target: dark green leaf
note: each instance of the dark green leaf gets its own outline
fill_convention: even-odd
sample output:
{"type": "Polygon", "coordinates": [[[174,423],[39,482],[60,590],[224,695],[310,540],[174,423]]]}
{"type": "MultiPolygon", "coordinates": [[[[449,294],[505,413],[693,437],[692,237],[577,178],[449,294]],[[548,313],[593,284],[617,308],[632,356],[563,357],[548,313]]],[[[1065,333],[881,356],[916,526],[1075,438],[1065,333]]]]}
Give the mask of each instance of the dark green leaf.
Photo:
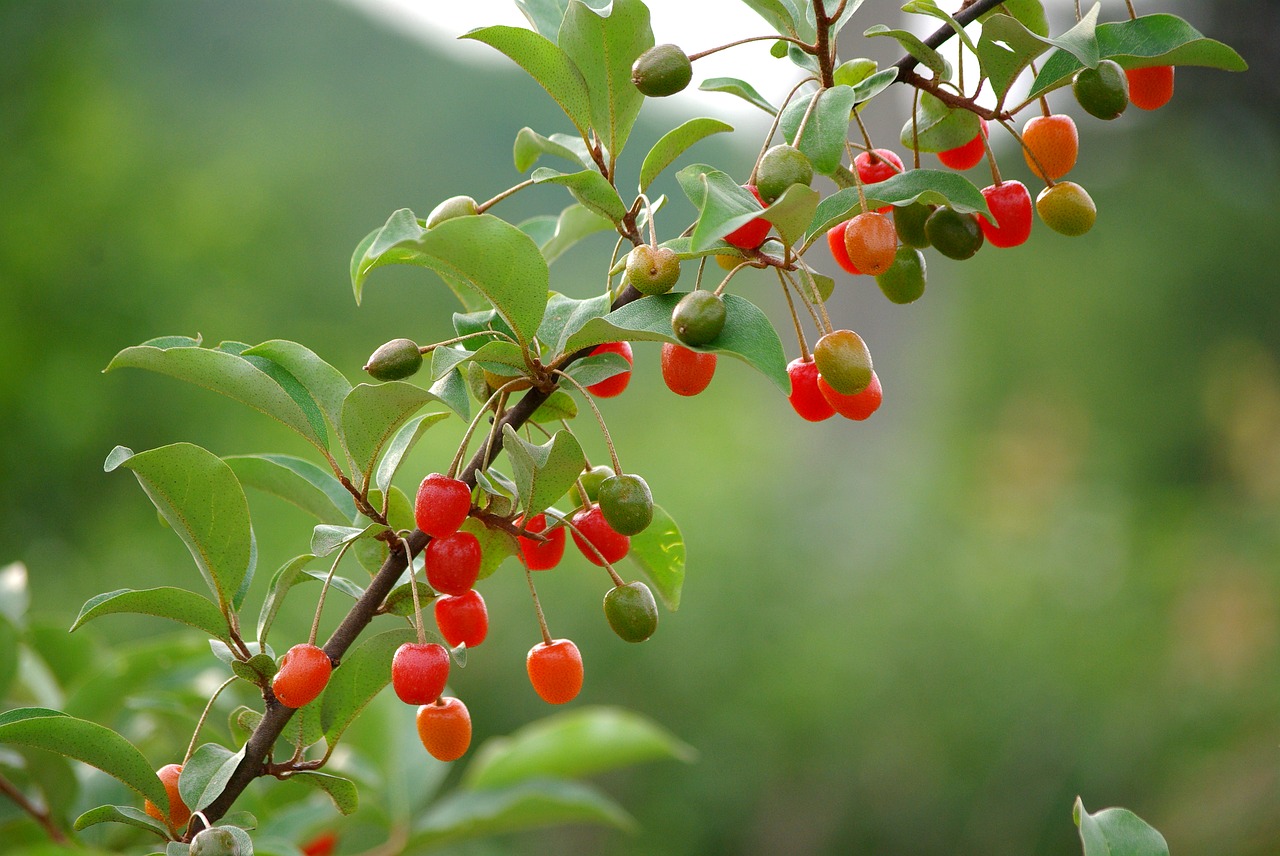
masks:
{"type": "Polygon", "coordinates": [[[229,641],[229,630],[226,619],[216,605],[206,598],[192,592],[177,587],[161,587],[145,590],[122,589],[98,595],[85,603],[69,632],[73,632],[86,622],[101,615],[124,613],[146,614],[166,618],[197,628],[214,637],[229,641]]]}
{"type": "Polygon", "coordinates": [[[518,132],[513,149],[515,168],[520,172],[525,172],[531,168],[542,155],[550,155],[562,158],[580,169],[588,167],[590,161],[584,162],[573,149],[553,138],[561,135],[546,137],[525,126],[518,132]]]}
{"type": "Polygon", "coordinates": [[[234,709],[229,716],[229,729],[235,737],[241,740],[247,740],[248,736],[256,729],[263,719],[262,713],[242,705],[234,709]]]}
{"type": "Polygon", "coordinates": [[[238,754],[216,743],[207,743],[200,746],[184,764],[178,782],[178,789],[184,803],[193,811],[201,810],[212,802],[222,792],[243,755],[243,748],[238,754]]]}
{"type": "Polygon", "coordinates": [[[171,837],[164,824],[154,819],[143,811],[131,806],[123,806],[103,805],[85,812],[74,821],[73,828],[77,832],[101,823],[117,823],[132,826],[150,831],[167,840],[171,837]]]}
{"type": "Polygon", "coordinates": [[[584,138],[592,123],[592,100],[582,73],[567,53],[546,37],[525,29],[507,26],[493,26],[473,30],[460,38],[473,39],[489,45],[506,55],[532,76],[557,103],[573,123],[584,138]]]}
{"type": "Polygon", "coordinates": [[[244,680],[257,686],[265,686],[272,678],[278,670],[274,659],[267,654],[256,654],[247,661],[233,660],[230,665],[234,674],[244,680]]]}
{"type": "MultiPolygon", "coordinates": [[[[416,633],[409,627],[380,633],[367,639],[344,656],[340,668],[335,670],[321,698],[320,711],[320,725],[329,744],[335,744],[349,725],[364,708],[391,680],[391,661],[396,650],[403,644],[417,642],[416,633]]],[[[440,641],[434,634],[429,633],[430,641],[440,641]]]]}
{"type": "Polygon", "coordinates": [[[892,29],[882,24],[877,24],[866,30],[863,36],[870,37],[885,36],[897,40],[904,50],[931,71],[935,79],[941,81],[949,80],[951,76],[951,68],[949,63],[934,49],[925,44],[919,37],[909,31],[901,29],[892,29]]]}
{"type": "Polygon", "coordinates": [[[565,186],[579,203],[598,215],[616,223],[621,221],[627,210],[625,205],[614,188],[599,172],[589,169],[567,174],[543,167],[533,171],[532,178],[536,183],[551,183],[565,186]]]}
{"type": "Polygon", "coordinates": [[[984,31],[987,22],[998,14],[1006,14],[1012,16],[1033,33],[1040,36],[1048,36],[1049,30],[1047,18],[1042,0],[1005,0],[997,8],[998,12],[990,12],[978,18],[983,25],[984,31]]]}
{"type": "Polygon", "coordinates": [[[295,505],[314,516],[322,523],[338,524],[351,520],[355,512],[354,502],[350,494],[330,472],[304,459],[280,453],[223,457],[242,484],[269,493],[295,505]]]}
{"type": "Polygon", "coordinates": [[[475,518],[468,518],[460,529],[474,535],[480,543],[481,551],[481,564],[477,579],[484,579],[492,575],[506,559],[519,553],[519,546],[514,536],[504,530],[495,527],[491,528],[475,518]]]}
{"type": "Polygon", "coordinates": [[[631,537],[629,556],[644,572],[654,586],[655,592],[669,610],[676,611],[679,607],[685,574],[686,549],[682,535],[676,523],[664,509],[655,504],[652,523],[643,531],[631,537]]]}
{"type": "Polygon", "coordinates": [[[817,92],[810,97],[794,99],[783,112],[781,126],[785,138],[807,156],[816,172],[829,176],[839,166],[844,156],[851,114],[856,96],[853,87],[835,86],[817,92]],[[809,115],[799,142],[794,141],[807,110],[809,115]],[[808,112],[809,104],[817,98],[816,105],[808,112]]]}
{"type": "Polygon", "coordinates": [[[574,362],[566,372],[571,377],[583,386],[588,387],[621,373],[631,370],[631,364],[624,357],[616,353],[607,352],[588,356],[574,362]]]}
{"type": "Polygon", "coordinates": [[[371,486],[371,476],[377,458],[391,437],[420,409],[436,399],[433,395],[415,385],[403,382],[388,382],[373,385],[360,383],[349,394],[343,405],[341,417],[343,443],[349,454],[354,468],[357,487],[367,490],[371,486]]]}
{"type": "Polygon", "coordinates": [[[485,369],[504,377],[516,374],[527,374],[529,370],[525,360],[524,353],[519,346],[510,342],[500,341],[492,341],[483,345],[471,358],[485,369]]]}
{"type": "Polygon", "coordinates": [[[998,98],[1003,99],[1013,83],[1034,59],[1050,47],[1016,19],[1006,15],[992,15],[984,23],[977,48],[977,53],[983,72],[987,75],[998,98]]]}
{"type": "Polygon", "coordinates": [[[757,107],[772,116],[777,114],[777,108],[760,95],[756,89],[748,83],[739,79],[727,77],[706,78],[698,88],[703,91],[720,92],[734,95],[757,107]]]}
{"type": "Polygon", "coordinates": [[[436,802],[415,826],[409,847],[420,848],[475,837],[484,837],[566,823],[591,823],[629,829],[635,822],[615,803],[590,786],[573,781],[533,780],[507,788],[479,791],[456,791],[436,802]]]}
{"type": "Polygon", "coordinates": [[[1163,836],[1131,811],[1121,808],[1108,808],[1092,814],[1088,813],[1078,796],[1073,808],[1073,817],[1078,828],[1085,856],[1169,856],[1169,848],[1163,836]]]}
{"type": "Polygon", "coordinates": [[[664,135],[650,150],[645,157],[641,168],[639,185],[640,191],[644,192],[655,179],[682,154],[695,143],[714,134],[733,131],[733,127],[716,119],[704,118],[696,118],[687,121],[664,135]]]}
{"type": "Polygon", "coordinates": [[[270,340],[241,352],[244,357],[258,357],[268,359],[279,365],[300,383],[319,406],[330,426],[336,430],[342,401],[352,387],[342,373],[307,348],[295,342],[284,340],[270,340]]]}
{"type": "MultiPolygon", "coordinates": [[[[414,605],[413,594],[410,583],[406,582],[393,589],[386,597],[384,605],[387,612],[403,617],[408,617],[414,615],[414,605]]],[[[427,585],[419,581],[414,581],[418,591],[418,599],[423,608],[424,612],[429,609],[436,596],[435,592],[427,585]]]]}
{"type": "Polygon", "coordinates": [[[341,814],[349,815],[355,812],[359,804],[358,792],[354,783],[349,779],[325,773],[305,771],[300,771],[291,775],[288,780],[300,783],[323,791],[329,796],[341,814]]]}
{"type": "Polygon", "coordinates": [[[281,734],[280,741],[288,745],[281,750],[292,753],[297,747],[307,747],[317,743],[325,737],[321,722],[322,699],[317,698],[298,710],[289,721],[281,734]]]}
{"type": "Polygon", "coordinates": [[[570,394],[561,389],[557,389],[535,411],[530,418],[533,422],[540,424],[575,418],[578,414],[578,408],[576,402],[570,394]]]}
{"type": "Polygon", "coordinates": [[[584,452],[574,436],[567,431],[556,432],[545,444],[535,445],[522,439],[508,424],[504,429],[504,448],[508,453],[526,517],[532,517],[548,508],[567,492],[581,472],[586,460],[584,452]]]}
{"type": "Polygon", "coordinates": [[[539,338],[550,347],[555,357],[564,354],[567,341],[587,323],[594,318],[602,317],[610,311],[610,296],[606,293],[580,300],[566,297],[562,295],[553,295],[549,308],[548,315],[539,331],[539,338]],[[554,313],[551,311],[554,303],[554,313]]]}
{"type": "Polygon", "coordinates": [[[317,558],[311,554],[305,554],[293,558],[276,571],[270,582],[267,595],[261,609],[257,624],[257,637],[259,642],[263,642],[283,602],[285,596],[291,587],[300,580],[304,566],[317,558]]]}
{"type": "Polygon", "coordinates": [[[699,211],[699,217],[692,235],[692,248],[696,250],[704,249],[760,215],[763,209],[751,193],[739,185],[725,173],[699,163],[680,170],[675,177],[685,194],[699,211]]]}
{"type": "Polygon", "coordinates": [[[395,474],[405,457],[412,449],[427,429],[449,417],[450,413],[436,412],[421,415],[412,419],[403,425],[387,445],[386,450],[377,468],[375,479],[375,485],[378,490],[384,492],[388,489],[395,474]]]}
{"type": "Polygon", "coordinates": [[[920,92],[914,123],[910,118],[905,122],[900,134],[901,143],[909,149],[917,148],[922,152],[938,152],[964,145],[978,135],[980,128],[979,117],[967,110],[950,107],[929,93],[920,92]]]}

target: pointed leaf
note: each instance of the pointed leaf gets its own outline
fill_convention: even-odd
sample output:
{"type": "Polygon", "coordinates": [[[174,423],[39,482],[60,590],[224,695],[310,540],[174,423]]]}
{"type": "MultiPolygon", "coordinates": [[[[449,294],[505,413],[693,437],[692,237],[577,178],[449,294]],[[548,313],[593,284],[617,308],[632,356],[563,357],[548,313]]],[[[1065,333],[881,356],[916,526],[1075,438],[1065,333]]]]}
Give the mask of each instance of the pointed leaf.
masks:
{"type": "Polygon", "coordinates": [[[363,528],[322,524],[314,528],[310,545],[311,553],[316,557],[323,557],[330,554],[345,544],[367,536],[372,537],[388,528],[380,524],[372,523],[363,528]]]}
{"type": "Polygon", "coordinates": [[[288,340],[270,340],[241,352],[244,357],[255,356],[271,360],[291,374],[300,383],[319,406],[330,426],[336,430],[342,402],[352,386],[341,372],[304,346],[288,340]]]}
{"type": "Polygon", "coordinates": [[[436,380],[429,388],[429,392],[456,414],[465,422],[470,422],[470,401],[465,380],[460,371],[455,370],[436,380]]]}
{"type": "Polygon", "coordinates": [[[1170,856],[1167,843],[1161,834],[1131,811],[1121,808],[1108,808],[1092,814],[1088,813],[1078,796],[1073,808],[1073,817],[1078,828],[1085,856],[1170,856]]]}
{"type": "Polygon", "coordinates": [[[984,24],[977,48],[977,53],[983,72],[987,75],[998,98],[1003,99],[1013,83],[1034,59],[1050,47],[1016,18],[1005,15],[992,15],[984,24]]]}
{"type": "Polygon", "coordinates": [[[73,828],[77,832],[101,823],[117,823],[136,827],[155,833],[168,841],[170,834],[165,825],[139,809],[129,806],[102,805],[85,812],[74,821],[73,828]]]}
{"type": "Polygon", "coordinates": [[[375,479],[375,485],[378,490],[384,492],[389,489],[392,480],[404,458],[412,449],[424,433],[433,426],[449,418],[450,413],[434,412],[415,417],[401,427],[386,446],[386,450],[378,466],[375,479]]]}
{"type": "Polygon", "coordinates": [[[645,530],[631,538],[629,556],[645,573],[654,586],[655,592],[669,610],[676,611],[679,607],[685,574],[686,549],[683,537],[676,523],[664,509],[655,504],[653,520],[645,530]]]}
{"type": "Polygon", "coordinates": [[[306,771],[297,771],[287,779],[325,792],[329,796],[340,813],[344,815],[354,814],[359,805],[358,791],[353,781],[346,778],[325,773],[306,771]]]}
{"type": "Polygon", "coordinates": [[[934,0],[911,0],[901,8],[904,12],[928,15],[939,19],[949,24],[966,48],[971,52],[976,52],[976,47],[960,23],[951,15],[940,8],[934,0]]]}
{"type": "Polygon", "coordinates": [[[564,354],[568,340],[592,319],[602,317],[610,311],[611,300],[609,294],[602,294],[581,300],[559,296],[554,317],[550,312],[539,335],[547,334],[543,341],[552,347],[552,352],[557,357],[564,354]]]}
{"type": "Polygon", "coordinates": [[[584,162],[573,149],[549,137],[544,136],[525,126],[518,132],[513,149],[513,156],[515,167],[519,172],[525,172],[531,168],[542,155],[550,155],[562,158],[580,169],[587,168],[590,162],[584,162]]]}
{"type": "Polygon", "coordinates": [[[425,816],[416,824],[409,847],[421,848],[469,838],[484,837],[566,823],[592,823],[629,830],[635,823],[618,805],[594,788],[578,782],[545,779],[528,781],[506,788],[478,791],[455,791],[434,803],[425,816]]]}
{"type": "Polygon", "coordinates": [[[800,240],[809,224],[818,206],[821,196],[818,192],[806,186],[797,184],[790,187],[763,212],[762,218],[773,223],[778,234],[787,246],[793,246],[800,240]]]}
{"type": "Polygon", "coordinates": [[[236,753],[216,743],[207,743],[200,746],[184,764],[178,782],[178,789],[184,803],[194,812],[204,808],[220,795],[243,756],[244,750],[236,753]]]}
{"type": "Polygon", "coordinates": [[[997,11],[987,13],[977,19],[983,24],[984,30],[988,21],[997,14],[1005,14],[1013,17],[1034,34],[1044,36],[1049,35],[1049,28],[1047,18],[1042,0],[1005,0],[997,7],[997,11]]]}
{"type": "Polygon", "coordinates": [[[355,506],[351,495],[331,473],[304,459],[281,454],[260,454],[223,457],[242,484],[276,496],[315,516],[321,523],[339,524],[351,520],[355,513],[355,506]]]}
{"type": "Polygon", "coordinates": [[[530,220],[520,224],[520,228],[532,235],[538,243],[541,252],[548,265],[552,264],[569,249],[580,241],[593,234],[614,229],[614,222],[578,202],[563,209],[559,216],[548,215],[543,218],[534,218],[545,221],[545,234],[540,236],[529,231],[530,220]]]}
{"type": "Polygon", "coordinates": [[[1101,5],[1100,1],[1095,3],[1092,8],[1069,30],[1058,37],[1044,37],[1045,41],[1072,55],[1081,63],[1089,67],[1095,67],[1100,59],[1100,48],[1096,34],[1096,24],[1101,5]]]}
{"type": "Polygon", "coordinates": [[[856,102],[856,95],[853,87],[838,85],[828,89],[820,90],[809,98],[794,99],[783,112],[781,126],[785,138],[807,156],[816,172],[829,176],[839,166],[844,156],[851,112],[856,102]],[[809,117],[798,143],[794,140],[810,103],[816,98],[817,103],[809,113],[809,117]]]}
{"type": "Polygon", "coordinates": [[[739,79],[727,77],[718,77],[705,79],[699,86],[700,91],[720,92],[734,95],[757,107],[772,116],[777,114],[777,108],[760,95],[756,89],[748,83],[739,79]]]}
{"type": "Polygon", "coordinates": [[[145,590],[122,589],[98,595],[85,603],[69,632],[73,632],[86,622],[102,615],[124,613],[146,614],[169,619],[197,628],[214,637],[229,641],[229,630],[226,619],[216,605],[204,597],[184,589],[173,587],[161,587],[145,590]]]}
{"type": "Polygon", "coordinates": [[[583,450],[574,436],[567,431],[556,432],[545,444],[535,445],[524,440],[508,425],[503,425],[504,448],[508,453],[526,517],[530,518],[544,511],[566,494],[582,470],[586,459],[583,450]]]}
{"type": "Polygon", "coordinates": [[[565,186],[579,203],[598,215],[616,223],[625,216],[627,209],[613,186],[598,172],[589,169],[566,174],[545,167],[534,170],[531,177],[537,183],[551,183],[565,186]]]}
{"type": "Polygon", "coordinates": [[[696,118],[687,121],[666,134],[655,143],[644,159],[641,169],[639,185],[640,191],[644,192],[655,179],[682,154],[695,143],[714,134],[733,131],[733,127],[716,119],[704,118],[696,118]]]}
{"type": "Polygon", "coordinates": [[[896,81],[898,74],[898,70],[895,66],[890,68],[874,73],[853,86],[853,99],[856,104],[862,104],[886,89],[896,81]]]}
{"type": "Polygon", "coordinates": [[[921,38],[908,30],[890,28],[882,24],[876,24],[864,32],[864,37],[874,37],[883,36],[895,39],[907,53],[931,71],[935,79],[939,81],[949,80],[951,76],[951,65],[934,49],[925,44],[921,38]]]}
{"type": "Polygon", "coordinates": [[[763,209],[753,195],[725,173],[702,164],[695,164],[680,170],[675,177],[688,198],[699,210],[699,216],[692,235],[692,249],[702,250],[759,216],[763,209]]]}
{"type": "Polygon", "coordinates": [[[284,598],[292,586],[301,580],[303,567],[317,558],[311,554],[305,554],[293,558],[276,571],[269,584],[268,593],[260,611],[256,632],[259,643],[263,643],[271,625],[283,603],[284,598]]]}
{"type": "Polygon", "coordinates": [[[619,354],[607,352],[606,353],[591,355],[576,361],[567,369],[566,373],[584,387],[588,387],[621,373],[631,370],[632,364],[619,354]]]}
{"type": "Polygon", "coordinates": [[[592,100],[582,73],[568,54],[545,36],[525,29],[507,26],[492,26],[473,30],[459,38],[478,40],[502,52],[524,69],[557,102],[584,138],[592,124],[592,100]]]}
{"type": "Polygon", "coordinates": [[[360,383],[353,389],[344,402],[341,415],[342,439],[356,469],[355,480],[358,487],[367,489],[376,460],[384,447],[400,427],[420,409],[436,399],[428,392],[412,384],[397,381],[373,385],[360,383]]]}

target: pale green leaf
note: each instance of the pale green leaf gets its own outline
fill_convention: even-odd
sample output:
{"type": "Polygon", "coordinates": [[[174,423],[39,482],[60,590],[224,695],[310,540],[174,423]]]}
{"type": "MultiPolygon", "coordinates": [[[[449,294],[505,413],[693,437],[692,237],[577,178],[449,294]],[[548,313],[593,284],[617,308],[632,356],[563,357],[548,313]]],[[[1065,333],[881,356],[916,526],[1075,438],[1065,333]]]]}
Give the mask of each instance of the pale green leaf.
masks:
{"type": "Polygon", "coordinates": [[[184,803],[194,812],[204,808],[220,795],[242,758],[244,750],[235,753],[219,744],[207,743],[198,747],[184,765],[178,781],[178,789],[184,803]]]}
{"type": "Polygon", "coordinates": [[[306,771],[298,771],[287,779],[326,792],[340,813],[344,815],[354,814],[359,805],[358,789],[350,779],[325,773],[306,771]]]}
{"type": "Polygon", "coordinates": [[[268,359],[276,363],[292,375],[300,383],[319,406],[329,425],[336,430],[342,401],[352,386],[342,373],[303,345],[287,340],[270,340],[241,352],[244,357],[254,356],[268,359]]]}
{"type": "Polygon", "coordinates": [[[655,504],[652,521],[648,527],[637,535],[631,536],[629,558],[639,566],[653,584],[655,592],[669,610],[676,611],[679,607],[685,574],[686,550],[683,537],[676,523],[662,507],[655,504]]]}
{"type": "Polygon", "coordinates": [[[589,169],[566,174],[545,167],[534,170],[531,177],[537,184],[550,183],[565,186],[579,203],[598,215],[616,223],[622,220],[628,210],[614,188],[599,172],[589,169]]]}
{"type": "Polygon", "coordinates": [[[548,137],[542,135],[525,126],[517,134],[513,148],[513,156],[515,168],[522,173],[530,169],[543,154],[562,158],[580,169],[589,167],[589,159],[585,163],[572,148],[554,139],[555,135],[548,137]]]}
{"type": "Polygon", "coordinates": [[[908,30],[891,28],[883,24],[877,24],[864,31],[864,37],[889,37],[895,39],[907,53],[931,71],[935,80],[942,81],[950,80],[951,74],[950,64],[935,49],[930,47],[918,36],[908,30]]]}
{"type": "Polygon", "coordinates": [[[337,524],[351,520],[355,513],[354,501],[351,495],[331,473],[304,459],[281,454],[260,454],[223,457],[242,484],[269,493],[295,505],[325,523],[337,524]]]}
{"type": "MultiPolygon", "coordinates": [[[[346,729],[369,703],[391,681],[391,663],[395,652],[403,643],[417,643],[416,632],[408,627],[383,632],[368,638],[344,656],[340,668],[335,670],[320,700],[320,726],[329,744],[336,743],[346,729]]],[[[440,638],[433,633],[428,633],[430,641],[439,642],[440,638]]]]}
{"type": "Polygon", "coordinates": [[[571,3],[566,12],[556,41],[581,72],[586,82],[591,106],[592,126],[606,149],[615,158],[622,152],[645,98],[631,81],[631,68],[636,59],[655,44],[648,7],[640,0],[613,0],[604,16],[580,2],[571,3]]]}
{"type": "Polygon", "coordinates": [[[357,487],[367,490],[371,485],[371,475],[378,457],[384,447],[401,426],[423,407],[436,400],[435,396],[415,385],[399,381],[376,384],[358,384],[344,402],[341,415],[342,439],[356,470],[355,480],[357,487]]]}
{"type": "Polygon", "coordinates": [[[131,806],[102,805],[85,812],[74,821],[73,827],[74,831],[81,831],[92,826],[104,823],[115,823],[137,827],[155,833],[168,841],[170,835],[165,825],[139,809],[131,806]]]}
{"type": "Polygon", "coordinates": [[[567,431],[556,432],[545,444],[537,445],[525,441],[508,424],[503,427],[504,447],[509,457],[526,517],[530,518],[544,511],[565,495],[583,469],[586,460],[584,452],[574,436],[567,431]]]}
{"type": "Polygon", "coordinates": [[[807,156],[816,172],[829,176],[839,166],[845,154],[845,147],[848,136],[851,112],[856,102],[856,93],[852,87],[840,85],[820,90],[808,98],[795,98],[782,113],[781,128],[786,139],[807,156]],[[796,136],[803,121],[803,132],[797,143],[796,136]],[[816,105],[809,111],[809,105],[816,99],[816,105]],[[804,121],[805,112],[809,112],[808,121],[804,121]]]}
{"type": "Polygon", "coordinates": [[[434,412],[415,417],[403,425],[390,440],[376,471],[375,485],[378,490],[384,492],[389,489],[392,479],[406,456],[416,444],[426,430],[448,418],[451,414],[442,412],[434,412]]]}
{"type": "Polygon", "coordinates": [[[698,88],[703,91],[718,92],[734,95],[757,107],[772,116],[777,114],[777,109],[768,101],[750,84],[737,78],[723,77],[705,79],[698,88]]]}
{"type": "Polygon", "coordinates": [[[1073,818],[1079,830],[1084,856],[1170,856],[1167,843],[1161,834],[1131,811],[1121,808],[1108,808],[1092,814],[1088,813],[1078,796],[1073,808],[1073,818]]]}
{"type": "Polygon", "coordinates": [[[473,39],[489,45],[506,55],[527,72],[557,102],[584,138],[592,124],[592,101],[584,75],[567,53],[545,36],[525,29],[507,26],[492,26],[473,30],[459,38],[473,39]]]}
{"type": "Polygon", "coordinates": [[[695,143],[717,133],[731,132],[733,127],[716,119],[704,118],[696,118],[687,121],[667,133],[656,142],[645,157],[641,167],[639,186],[640,191],[644,192],[655,179],[682,154],[695,143]]]}

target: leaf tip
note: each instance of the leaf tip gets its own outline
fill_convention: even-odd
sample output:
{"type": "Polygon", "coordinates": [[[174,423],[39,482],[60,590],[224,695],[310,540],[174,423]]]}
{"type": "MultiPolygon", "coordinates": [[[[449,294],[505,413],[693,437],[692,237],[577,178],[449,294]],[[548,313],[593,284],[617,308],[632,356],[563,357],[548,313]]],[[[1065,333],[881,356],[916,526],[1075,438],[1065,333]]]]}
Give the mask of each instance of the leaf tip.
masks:
{"type": "Polygon", "coordinates": [[[116,445],[104,461],[103,470],[108,473],[112,472],[127,461],[134,456],[133,450],[121,445],[116,445]]]}

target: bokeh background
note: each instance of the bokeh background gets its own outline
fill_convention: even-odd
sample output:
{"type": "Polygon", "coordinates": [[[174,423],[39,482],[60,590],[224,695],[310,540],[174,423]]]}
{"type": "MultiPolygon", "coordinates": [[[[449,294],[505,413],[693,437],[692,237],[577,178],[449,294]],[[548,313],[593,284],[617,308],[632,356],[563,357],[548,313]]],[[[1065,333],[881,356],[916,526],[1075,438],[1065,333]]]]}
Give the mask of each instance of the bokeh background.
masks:
{"type": "MultiPolygon", "coordinates": [[[[931,253],[928,292],[915,306],[890,306],[870,282],[841,278],[831,314],[867,337],[885,388],[885,407],[868,423],[802,423],[767,381],[726,360],[707,394],[680,400],[661,384],[656,346],[639,345],[631,390],[603,404],[628,469],[642,473],[684,530],[690,556],[683,605],[641,649],[616,640],[600,617],[603,576],[575,556],[541,583],[553,630],[578,641],[589,668],[583,701],[633,707],[699,750],[695,764],[662,763],[610,776],[602,783],[640,822],[636,834],[564,828],[483,844],[484,852],[663,854],[1078,854],[1070,804],[1128,806],[1165,833],[1175,854],[1274,854],[1280,846],[1280,285],[1275,265],[1280,187],[1276,6],[1260,2],[1198,2],[1183,10],[1202,31],[1234,44],[1253,66],[1247,75],[1182,69],[1169,107],[1102,126],[1057,94],[1082,127],[1082,158],[1072,178],[1088,187],[1101,212],[1094,232],[1073,241],[1037,225],[1030,244],[956,264],[931,253]]],[[[203,335],[206,342],[295,338],[354,376],[377,344],[404,335],[425,343],[449,336],[450,293],[427,271],[391,268],[376,273],[357,309],[346,272],[354,244],[399,206],[423,212],[453,193],[485,198],[516,182],[510,147],[518,129],[566,130],[554,104],[513,67],[458,59],[347,6],[318,2],[0,2],[0,553],[30,568],[34,615],[50,628],[68,626],[84,600],[107,588],[199,583],[188,556],[126,473],[102,474],[101,461],[117,442],[139,450],[186,439],[223,454],[281,451],[306,455],[306,447],[272,422],[211,393],[144,373],[99,373],[117,350],[163,334],[203,335]]],[[[522,660],[537,631],[522,577],[511,563],[482,585],[494,631],[453,685],[472,707],[479,743],[546,713],[527,685],[522,660]]],[[[744,128],[739,147],[708,141],[689,155],[746,176],[765,124],[724,97],[646,106],[632,144],[636,154],[696,109],[744,128]]],[[[271,570],[307,548],[309,519],[282,501],[250,495],[261,554],[255,608],[271,570]]],[[[600,287],[605,238],[575,249],[553,269],[553,288],[581,296],[600,287]]],[[[163,622],[106,618],[82,633],[115,644],[171,639],[163,622]]],[[[435,429],[415,452],[401,482],[444,466],[461,429],[435,429]]],[[[557,188],[537,188],[496,210],[514,222],[568,204],[557,188]]],[[[905,110],[887,97],[867,111],[876,142],[892,143],[905,110]]],[[[152,739],[179,753],[192,724],[189,704],[152,739]]],[[[692,211],[672,182],[665,230],[675,234],[692,211]]],[[[767,278],[738,286],[782,318],[767,278]]],[[[896,17],[892,4],[868,4],[853,28],[896,17]]],[[[310,608],[301,599],[280,626],[304,635],[310,608]]],[[[1005,173],[1033,184],[1020,156],[1004,148],[1005,173]]],[[[893,61],[889,43],[845,49],[893,61]]],[[[753,14],[728,0],[716,0],[730,17],[753,14]]]]}

